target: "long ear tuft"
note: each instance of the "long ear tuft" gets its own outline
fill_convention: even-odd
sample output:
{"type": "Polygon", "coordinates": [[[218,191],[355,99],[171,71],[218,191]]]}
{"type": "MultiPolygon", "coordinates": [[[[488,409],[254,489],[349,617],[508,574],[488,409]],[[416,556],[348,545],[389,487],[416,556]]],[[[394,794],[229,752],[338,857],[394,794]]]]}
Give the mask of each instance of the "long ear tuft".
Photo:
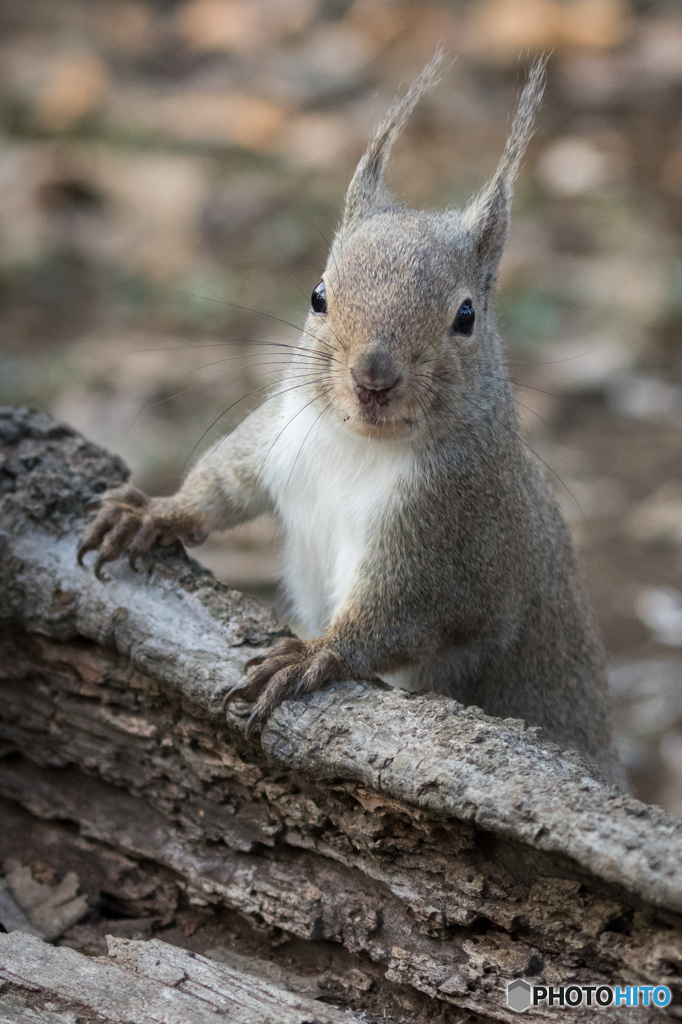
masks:
{"type": "Polygon", "coordinates": [[[500,258],[507,235],[514,183],[527,145],[533,134],[536,116],[545,88],[545,71],[547,58],[543,57],[535,62],[531,69],[528,80],[520,98],[501,160],[494,176],[478,195],[471,201],[464,212],[465,225],[474,233],[482,262],[490,268],[491,281],[500,258]]]}
{"type": "Polygon", "coordinates": [[[494,179],[503,181],[510,193],[519,170],[520,164],[530,139],[534,132],[536,116],[543,97],[546,81],[545,69],[546,70],[547,56],[536,61],[532,67],[517,107],[508,139],[494,179]]]}
{"type": "Polygon", "coordinates": [[[383,185],[383,168],[394,143],[401,133],[410,114],[422,96],[434,87],[441,78],[444,53],[440,48],[412,84],[406,95],[396,101],[374,133],[367,150],[358,165],[349,186],[346,196],[343,223],[347,225],[365,216],[377,203],[385,193],[383,185]]]}

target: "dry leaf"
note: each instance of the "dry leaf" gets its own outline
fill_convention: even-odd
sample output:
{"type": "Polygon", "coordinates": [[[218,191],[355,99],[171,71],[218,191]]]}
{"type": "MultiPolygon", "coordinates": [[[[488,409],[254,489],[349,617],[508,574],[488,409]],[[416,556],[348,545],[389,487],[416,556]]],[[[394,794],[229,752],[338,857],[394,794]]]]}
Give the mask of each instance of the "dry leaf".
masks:
{"type": "Polygon", "coordinates": [[[89,909],[85,896],[78,896],[79,881],[77,875],[71,871],[58,883],[44,883],[36,880],[29,866],[16,864],[7,872],[6,881],[16,902],[27,916],[33,926],[49,941],[56,939],[67,929],[85,916],[89,909]]]}

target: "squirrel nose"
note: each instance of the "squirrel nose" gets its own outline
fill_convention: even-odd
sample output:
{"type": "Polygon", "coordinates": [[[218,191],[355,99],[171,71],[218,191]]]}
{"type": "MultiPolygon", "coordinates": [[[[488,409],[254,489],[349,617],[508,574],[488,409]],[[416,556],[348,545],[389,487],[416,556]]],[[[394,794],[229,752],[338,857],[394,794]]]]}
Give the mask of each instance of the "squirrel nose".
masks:
{"type": "Polygon", "coordinates": [[[394,389],[401,380],[401,375],[389,353],[381,349],[375,349],[361,353],[350,370],[354,383],[356,392],[361,401],[366,402],[372,399],[388,399],[388,393],[394,389]]]}

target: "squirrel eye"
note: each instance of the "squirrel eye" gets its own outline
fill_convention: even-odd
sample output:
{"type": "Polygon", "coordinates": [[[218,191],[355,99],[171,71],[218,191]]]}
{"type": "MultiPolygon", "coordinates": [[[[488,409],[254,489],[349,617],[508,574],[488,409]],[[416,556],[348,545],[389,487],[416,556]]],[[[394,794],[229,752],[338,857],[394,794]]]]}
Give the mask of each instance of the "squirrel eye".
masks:
{"type": "Polygon", "coordinates": [[[312,310],[316,313],[326,313],[327,311],[326,291],[324,283],[321,281],[312,292],[311,301],[312,310]]]}
{"type": "Polygon", "coordinates": [[[471,335],[475,321],[475,313],[470,300],[466,300],[460,307],[452,326],[453,333],[465,335],[471,335]]]}

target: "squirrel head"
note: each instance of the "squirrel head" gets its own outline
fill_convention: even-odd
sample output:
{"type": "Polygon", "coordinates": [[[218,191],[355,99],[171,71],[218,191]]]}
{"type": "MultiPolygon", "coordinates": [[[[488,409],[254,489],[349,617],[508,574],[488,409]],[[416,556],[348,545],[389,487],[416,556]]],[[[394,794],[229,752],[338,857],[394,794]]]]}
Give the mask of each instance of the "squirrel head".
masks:
{"type": "Polygon", "coordinates": [[[505,385],[506,377],[490,298],[508,229],[513,185],[543,93],[545,61],[535,63],[523,90],[504,151],[494,176],[463,210],[453,208],[438,212],[410,210],[394,198],[385,185],[383,171],[389,152],[416,103],[439,79],[443,56],[439,52],[414,82],[406,95],[395,103],[374,134],[348,188],[342,221],[333,241],[323,278],[314,290],[302,348],[314,351],[316,385],[333,411],[357,433],[380,437],[433,436],[461,427],[470,427],[505,385]]]}

